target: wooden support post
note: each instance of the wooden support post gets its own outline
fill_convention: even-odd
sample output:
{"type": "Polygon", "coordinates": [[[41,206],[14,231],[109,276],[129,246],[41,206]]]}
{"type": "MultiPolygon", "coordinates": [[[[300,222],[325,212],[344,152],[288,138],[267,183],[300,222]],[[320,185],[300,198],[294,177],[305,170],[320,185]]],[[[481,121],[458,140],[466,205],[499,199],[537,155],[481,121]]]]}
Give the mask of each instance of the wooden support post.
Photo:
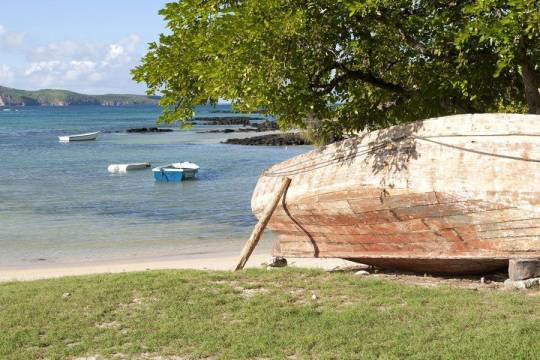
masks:
{"type": "Polygon", "coordinates": [[[282,183],[281,183],[270,204],[266,208],[260,218],[258,222],[254,228],[250,237],[243,249],[238,262],[235,268],[235,271],[243,269],[245,265],[257,244],[274,211],[283,195],[286,191],[291,181],[291,178],[283,178],[282,183]]]}

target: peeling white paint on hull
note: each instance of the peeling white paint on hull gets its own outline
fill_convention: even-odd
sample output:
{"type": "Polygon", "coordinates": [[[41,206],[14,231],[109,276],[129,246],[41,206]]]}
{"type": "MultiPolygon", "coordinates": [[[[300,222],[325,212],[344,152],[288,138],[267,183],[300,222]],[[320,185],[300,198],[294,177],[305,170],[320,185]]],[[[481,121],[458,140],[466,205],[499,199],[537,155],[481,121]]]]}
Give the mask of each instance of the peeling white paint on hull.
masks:
{"type": "Polygon", "coordinates": [[[271,167],[261,175],[252,198],[252,208],[255,215],[259,215],[283,176],[291,177],[292,181],[283,203],[276,210],[268,226],[280,235],[274,247],[274,256],[317,257],[340,257],[383,267],[425,272],[460,274],[485,272],[506,266],[509,258],[540,257],[540,116],[515,114],[476,114],[442,117],[372,132],[301,155],[271,167]]]}

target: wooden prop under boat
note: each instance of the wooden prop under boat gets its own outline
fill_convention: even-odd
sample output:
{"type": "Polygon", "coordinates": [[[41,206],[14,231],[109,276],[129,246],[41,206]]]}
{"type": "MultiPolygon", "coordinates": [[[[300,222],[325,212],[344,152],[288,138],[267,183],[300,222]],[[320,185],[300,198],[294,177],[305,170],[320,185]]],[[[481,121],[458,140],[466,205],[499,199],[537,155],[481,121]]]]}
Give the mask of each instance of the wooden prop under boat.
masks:
{"type": "Polygon", "coordinates": [[[306,153],[270,167],[260,176],[252,197],[252,211],[258,218],[284,177],[290,177],[292,181],[281,203],[275,211],[267,226],[279,235],[273,249],[273,256],[296,257],[337,257],[386,268],[445,274],[464,274],[483,273],[507,266],[509,258],[540,258],[540,116],[515,114],[470,114],[435,118],[368,133],[306,153]]]}

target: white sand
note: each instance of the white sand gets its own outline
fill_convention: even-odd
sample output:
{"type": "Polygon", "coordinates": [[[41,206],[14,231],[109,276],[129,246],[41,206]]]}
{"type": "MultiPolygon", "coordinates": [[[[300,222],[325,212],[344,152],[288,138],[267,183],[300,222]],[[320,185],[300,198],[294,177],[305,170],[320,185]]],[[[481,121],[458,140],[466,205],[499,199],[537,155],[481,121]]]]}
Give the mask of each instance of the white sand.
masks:
{"type": "MultiPolygon", "coordinates": [[[[223,256],[209,257],[153,258],[133,260],[123,260],[83,264],[70,264],[34,266],[27,268],[14,268],[0,269],[0,282],[15,281],[23,281],[71,276],[95,274],[130,272],[151,270],[170,269],[224,270],[232,270],[238,260],[238,256],[225,255],[223,256]]],[[[289,266],[330,269],[339,266],[359,265],[358,264],[340,259],[288,258],[289,266]]],[[[245,267],[259,267],[271,257],[267,255],[253,254],[245,267]]]]}

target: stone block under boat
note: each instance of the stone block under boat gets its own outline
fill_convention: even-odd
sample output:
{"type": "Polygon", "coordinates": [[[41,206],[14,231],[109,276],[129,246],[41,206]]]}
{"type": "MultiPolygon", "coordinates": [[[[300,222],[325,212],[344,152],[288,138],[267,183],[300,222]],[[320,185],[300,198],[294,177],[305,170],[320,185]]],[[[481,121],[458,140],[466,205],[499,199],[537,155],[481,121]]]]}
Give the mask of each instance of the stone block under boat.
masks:
{"type": "Polygon", "coordinates": [[[540,258],[540,116],[515,114],[469,114],[441,117],[362,134],[357,137],[314,150],[270,167],[262,173],[255,188],[252,199],[252,212],[259,218],[283,177],[290,177],[292,182],[267,226],[279,235],[273,249],[273,256],[294,257],[337,257],[386,268],[445,274],[466,274],[483,273],[506,267],[510,258],[540,258]]]}

